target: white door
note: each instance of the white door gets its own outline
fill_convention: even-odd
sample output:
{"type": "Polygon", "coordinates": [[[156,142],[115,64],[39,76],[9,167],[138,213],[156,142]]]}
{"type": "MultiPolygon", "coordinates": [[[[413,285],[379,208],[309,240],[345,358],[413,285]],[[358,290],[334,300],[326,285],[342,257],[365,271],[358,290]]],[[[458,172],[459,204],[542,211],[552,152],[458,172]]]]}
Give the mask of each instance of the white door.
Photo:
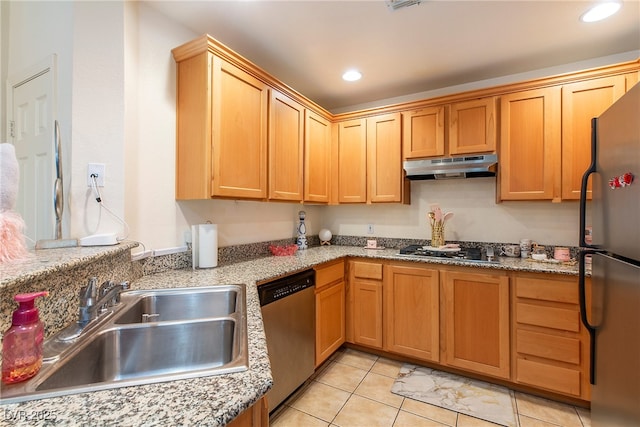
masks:
{"type": "Polygon", "coordinates": [[[54,70],[51,65],[32,74],[13,79],[15,83],[9,82],[10,92],[9,124],[11,141],[14,145],[20,169],[20,181],[16,209],[26,223],[27,246],[32,247],[38,239],[53,239],[55,232],[54,189],[55,177],[54,140],[54,70]]]}

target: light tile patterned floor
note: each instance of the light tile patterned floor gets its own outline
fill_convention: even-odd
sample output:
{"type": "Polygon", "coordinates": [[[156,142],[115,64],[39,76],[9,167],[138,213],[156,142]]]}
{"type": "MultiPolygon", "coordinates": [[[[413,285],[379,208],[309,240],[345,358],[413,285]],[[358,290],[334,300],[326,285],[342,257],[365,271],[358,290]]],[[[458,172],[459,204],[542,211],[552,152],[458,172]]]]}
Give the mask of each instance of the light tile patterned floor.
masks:
{"type": "MultiPolygon", "coordinates": [[[[338,350],[316,373],[312,379],[292,396],[271,416],[270,423],[272,427],[335,427],[420,427],[424,426],[473,427],[496,427],[495,424],[442,408],[399,396],[389,392],[402,363],[351,349],[338,350]]],[[[590,427],[590,415],[589,410],[564,404],[517,392],[516,401],[519,427],[590,427]]]]}

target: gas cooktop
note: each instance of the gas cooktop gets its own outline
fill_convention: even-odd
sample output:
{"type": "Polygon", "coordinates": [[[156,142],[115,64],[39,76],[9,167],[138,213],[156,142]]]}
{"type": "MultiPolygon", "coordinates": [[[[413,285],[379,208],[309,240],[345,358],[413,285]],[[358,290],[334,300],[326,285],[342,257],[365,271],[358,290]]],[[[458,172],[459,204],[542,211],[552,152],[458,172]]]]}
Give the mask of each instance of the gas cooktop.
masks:
{"type": "Polygon", "coordinates": [[[494,258],[492,252],[492,248],[490,248],[489,253],[490,256],[487,256],[487,251],[483,248],[478,247],[466,248],[462,248],[458,251],[446,250],[439,250],[428,246],[416,245],[410,245],[400,249],[399,255],[418,256],[427,258],[450,259],[455,260],[488,263],[499,263],[494,258]]]}

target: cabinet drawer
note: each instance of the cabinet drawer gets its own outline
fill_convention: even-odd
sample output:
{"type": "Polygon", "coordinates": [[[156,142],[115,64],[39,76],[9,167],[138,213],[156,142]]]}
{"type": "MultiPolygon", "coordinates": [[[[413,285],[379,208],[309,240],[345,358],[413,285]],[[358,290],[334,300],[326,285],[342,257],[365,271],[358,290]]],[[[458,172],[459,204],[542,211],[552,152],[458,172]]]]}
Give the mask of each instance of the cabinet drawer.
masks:
{"type": "Polygon", "coordinates": [[[580,340],[575,338],[563,337],[530,331],[518,330],[516,340],[516,351],[522,354],[526,354],[559,361],[576,364],[580,364],[580,340]]]}
{"type": "Polygon", "coordinates": [[[579,298],[577,281],[571,281],[549,280],[523,277],[518,277],[516,281],[516,296],[522,298],[528,298],[541,300],[575,304],[579,304],[579,298]]]}
{"type": "Polygon", "coordinates": [[[579,312],[572,310],[521,303],[517,303],[516,308],[516,321],[520,323],[574,332],[579,332],[580,326],[579,312]]]}
{"type": "Polygon", "coordinates": [[[517,368],[516,381],[522,383],[540,387],[546,389],[556,391],[575,396],[580,396],[580,371],[524,359],[517,359],[517,368]]]}
{"type": "Polygon", "coordinates": [[[331,283],[344,279],[344,262],[341,262],[326,266],[316,269],[316,289],[320,288],[331,283]]]}
{"type": "Polygon", "coordinates": [[[382,264],[375,263],[361,262],[353,262],[352,266],[353,270],[354,277],[361,278],[369,279],[382,280],[382,264]]]}

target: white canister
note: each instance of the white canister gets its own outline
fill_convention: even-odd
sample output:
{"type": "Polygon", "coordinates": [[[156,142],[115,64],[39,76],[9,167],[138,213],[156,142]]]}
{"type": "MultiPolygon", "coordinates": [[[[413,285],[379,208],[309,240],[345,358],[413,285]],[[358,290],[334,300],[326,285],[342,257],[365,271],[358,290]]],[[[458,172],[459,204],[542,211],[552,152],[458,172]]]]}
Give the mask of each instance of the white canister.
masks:
{"type": "Polygon", "coordinates": [[[522,258],[526,258],[530,255],[531,251],[532,243],[531,239],[521,239],[520,242],[520,255],[522,258]]]}

